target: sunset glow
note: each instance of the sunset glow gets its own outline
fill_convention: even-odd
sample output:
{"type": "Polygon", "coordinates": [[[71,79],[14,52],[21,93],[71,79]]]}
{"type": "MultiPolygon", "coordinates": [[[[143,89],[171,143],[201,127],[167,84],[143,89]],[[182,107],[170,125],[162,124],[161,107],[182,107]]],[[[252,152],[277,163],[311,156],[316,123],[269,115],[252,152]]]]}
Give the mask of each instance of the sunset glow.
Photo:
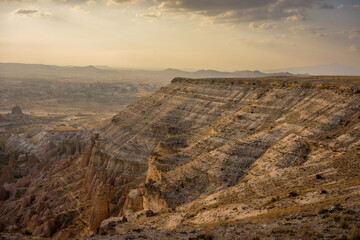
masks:
{"type": "Polygon", "coordinates": [[[138,68],[166,68],[235,70],[250,69],[265,70],[324,64],[335,62],[352,66],[360,66],[360,1],[356,0],[331,1],[313,0],[294,1],[290,0],[268,0],[250,1],[228,0],[224,1],[206,0],[191,1],[151,0],[32,0],[14,1],[0,0],[0,62],[40,63],[62,65],[101,65],[138,68]]]}

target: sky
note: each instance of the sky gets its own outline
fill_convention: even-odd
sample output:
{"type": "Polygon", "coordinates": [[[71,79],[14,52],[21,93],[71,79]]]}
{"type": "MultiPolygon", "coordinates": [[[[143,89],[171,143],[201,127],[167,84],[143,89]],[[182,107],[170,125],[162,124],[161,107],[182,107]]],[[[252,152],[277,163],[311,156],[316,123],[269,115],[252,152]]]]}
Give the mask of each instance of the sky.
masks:
{"type": "Polygon", "coordinates": [[[231,71],[248,69],[253,70],[283,69],[296,67],[329,64],[334,62],[351,66],[360,66],[360,0],[173,0],[0,0],[0,62],[39,63],[44,64],[85,66],[89,65],[131,68],[160,69],[169,68],[192,69],[211,69],[231,71]]]}

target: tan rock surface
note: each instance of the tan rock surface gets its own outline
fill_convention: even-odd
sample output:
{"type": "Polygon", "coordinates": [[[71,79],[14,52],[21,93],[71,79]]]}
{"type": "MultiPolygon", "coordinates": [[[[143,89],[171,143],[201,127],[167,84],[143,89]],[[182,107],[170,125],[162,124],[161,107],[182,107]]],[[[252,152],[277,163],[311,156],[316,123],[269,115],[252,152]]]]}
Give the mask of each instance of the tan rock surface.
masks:
{"type": "MultiPolygon", "coordinates": [[[[343,77],[343,82],[333,81],[331,77],[298,78],[273,77],[257,79],[174,79],[170,85],[126,108],[96,132],[89,141],[82,156],[59,160],[55,165],[44,165],[24,196],[19,199],[11,198],[0,204],[0,209],[10,224],[19,224],[9,216],[9,207],[15,200],[23,204],[21,216],[43,222],[41,229],[28,224],[28,229],[37,234],[56,235],[62,229],[86,232],[99,230],[102,221],[110,217],[121,217],[116,220],[103,222],[101,232],[125,234],[135,229],[154,229],[148,233],[166,239],[161,230],[168,231],[196,229],[207,224],[223,227],[224,231],[228,231],[226,224],[252,219],[273,226],[264,230],[265,234],[277,227],[279,216],[317,211],[338,202],[348,209],[357,212],[351,223],[357,219],[360,196],[359,168],[360,132],[360,82],[359,78],[343,77]],[[42,189],[35,193],[28,190],[37,188],[42,184],[42,189]],[[59,215],[70,222],[59,221],[59,215]],[[47,197],[40,201],[41,192],[47,197]],[[26,214],[32,208],[35,214],[26,214]],[[129,222],[122,221],[124,215],[129,222]],[[318,180],[317,174],[324,178],[318,180]]],[[[75,153],[79,147],[72,145],[56,148],[65,154],[75,153]]],[[[314,216],[314,221],[327,226],[321,219],[314,216]]]]}

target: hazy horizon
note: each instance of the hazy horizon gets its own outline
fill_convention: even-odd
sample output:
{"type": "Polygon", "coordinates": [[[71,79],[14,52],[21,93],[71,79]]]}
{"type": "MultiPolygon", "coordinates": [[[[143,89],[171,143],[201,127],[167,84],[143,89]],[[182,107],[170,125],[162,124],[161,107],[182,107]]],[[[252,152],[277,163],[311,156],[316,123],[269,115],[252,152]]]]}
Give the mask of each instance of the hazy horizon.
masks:
{"type": "Polygon", "coordinates": [[[324,65],[336,62],[348,66],[360,67],[360,0],[354,0],[311,0],[301,1],[279,0],[245,1],[230,0],[226,1],[201,1],[139,0],[18,0],[12,1],[0,0],[0,62],[24,63],[66,66],[106,66],[120,68],[149,69],[159,69],[174,68],[187,70],[206,69],[215,69],[221,71],[252,70],[266,71],[271,70],[324,65]]]}

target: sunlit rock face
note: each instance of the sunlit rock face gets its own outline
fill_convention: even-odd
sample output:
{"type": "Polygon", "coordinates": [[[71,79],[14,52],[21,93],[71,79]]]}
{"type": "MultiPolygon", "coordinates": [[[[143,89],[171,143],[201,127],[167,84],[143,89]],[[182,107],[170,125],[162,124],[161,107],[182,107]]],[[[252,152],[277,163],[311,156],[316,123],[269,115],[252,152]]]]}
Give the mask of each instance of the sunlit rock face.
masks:
{"type": "MultiPolygon", "coordinates": [[[[255,186],[260,176],[274,176],[283,169],[298,168],[316,159],[324,159],[345,152],[357,151],[360,145],[359,134],[360,100],[358,83],[340,83],[302,78],[287,79],[274,77],[258,79],[189,79],[177,78],[169,85],[130,106],[111,119],[94,133],[85,146],[71,139],[47,148],[49,152],[74,155],[69,158],[57,157],[56,165],[41,162],[47,155],[38,155],[38,170],[17,180],[15,188],[5,185],[0,190],[1,204],[2,224],[9,222],[13,225],[19,224],[13,216],[23,219],[23,224],[17,227],[39,235],[52,236],[67,236],[99,231],[101,226],[134,221],[143,216],[171,211],[177,207],[192,203],[211,195],[253,181],[255,186]],[[28,186],[15,198],[20,186],[28,186]],[[17,208],[16,213],[9,211],[10,207],[17,208]]],[[[5,174],[12,175],[10,168],[5,174]]]]}
{"type": "Polygon", "coordinates": [[[358,128],[359,102],[358,86],[342,86],[331,84],[288,81],[273,81],[267,78],[261,81],[243,80],[203,80],[175,79],[171,85],[159,91],[158,95],[173,96],[159,107],[166,116],[161,119],[172,119],[162,129],[167,129],[168,133],[160,141],[149,158],[144,197],[144,205],[155,210],[168,207],[174,207],[194,200],[202,195],[211,193],[237,184],[244,178],[251,167],[260,159],[268,170],[298,166],[315,157],[320,158],[326,157],[329,152],[319,153],[314,150],[314,145],[322,144],[333,152],[340,149],[356,149],[359,144],[359,137],[354,128],[358,128]],[[334,136],[349,140],[349,146],[334,136]]]}
{"type": "MultiPolygon", "coordinates": [[[[142,100],[124,110],[99,131],[98,139],[93,148],[89,163],[86,182],[89,186],[90,196],[96,195],[96,188],[102,184],[113,186],[112,191],[119,191],[107,202],[116,204],[114,213],[109,212],[109,216],[122,216],[129,210],[133,212],[150,209],[154,211],[175,207],[194,200],[204,194],[208,194],[235,185],[245,177],[249,168],[258,160],[268,159],[266,163],[268,169],[284,168],[302,165],[311,157],[313,144],[323,135],[342,127],[349,117],[358,113],[359,95],[355,94],[357,86],[344,86],[328,83],[314,83],[299,81],[283,81],[279,79],[247,80],[215,79],[195,80],[179,78],[149,97],[142,100]],[[136,189],[136,204],[132,204],[134,198],[129,189],[136,189]]],[[[348,136],[356,144],[356,136],[348,136]]]]}

